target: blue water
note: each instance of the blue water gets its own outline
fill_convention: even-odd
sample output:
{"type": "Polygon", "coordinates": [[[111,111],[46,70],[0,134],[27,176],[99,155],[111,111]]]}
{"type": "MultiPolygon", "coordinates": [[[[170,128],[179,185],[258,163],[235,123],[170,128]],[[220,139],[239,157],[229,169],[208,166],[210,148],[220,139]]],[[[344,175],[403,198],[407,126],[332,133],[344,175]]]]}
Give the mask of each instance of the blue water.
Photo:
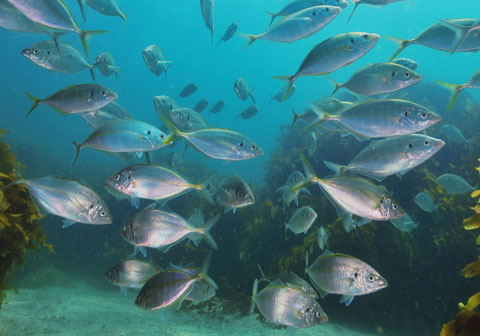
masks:
{"type": "MultiPolygon", "coordinates": [[[[153,96],[170,95],[182,106],[191,107],[202,98],[208,98],[211,106],[221,98],[227,102],[223,111],[208,118],[209,123],[219,127],[229,128],[246,135],[263,148],[265,156],[252,160],[240,162],[215,161],[188,148],[186,159],[205,167],[201,171],[215,170],[220,175],[237,174],[259,189],[263,185],[271,153],[285,135],[281,127],[292,122],[291,108],[300,111],[308,107],[308,102],[330,95],[333,87],[325,77],[302,77],[296,81],[297,91],[289,100],[280,104],[275,101],[269,104],[270,97],[285,85],[271,76],[294,74],[304,58],[314,45],[336,34],[352,31],[379,33],[382,38],[372,50],[353,64],[328,75],[340,83],[346,81],[352,73],[368,64],[387,61],[396,49],[395,43],[383,37],[413,38],[440,18],[448,19],[470,17],[480,12],[480,2],[468,0],[409,0],[379,8],[361,5],[347,26],[346,21],[353,6],[349,7],[321,31],[308,38],[289,44],[259,40],[245,50],[246,40],[239,33],[259,34],[268,27],[269,17],[265,12],[279,10],[287,1],[246,0],[242,1],[216,1],[214,42],[212,47],[210,41],[210,31],[205,27],[197,0],[154,0],[132,1],[118,0],[121,10],[129,15],[125,23],[118,17],[103,16],[87,6],[87,23],[83,22],[76,1],[66,1],[82,29],[106,29],[112,33],[90,38],[90,63],[100,52],[109,51],[114,55],[116,65],[121,67],[118,80],[113,76],[106,78],[96,71],[97,82],[110,88],[119,95],[118,101],[137,119],[161,126],[152,102],[153,96]],[[156,44],[163,49],[166,59],[174,62],[166,76],[155,77],[145,66],[141,52],[147,45],[156,44]],[[261,111],[250,120],[235,119],[236,115],[252,103],[250,99],[244,102],[237,98],[232,85],[238,77],[246,77],[261,111]],[[231,40],[216,47],[219,37],[234,20],[239,24],[238,32],[231,40]],[[177,97],[180,90],[190,82],[195,82],[199,89],[194,95],[186,98],[177,97]]],[[[52,174],[73,177],[99,189],[107,177],[125,166],[121,160],[84,148],[73,171],[69,168],[74,152],[72,141],[80,142],[92,132],[79,116],[64,117],[44,105],[35,110],[28,119],[24,118],[32,103],[23,92],[43,98],[69,85],[92,82],[88,70],[70,75],[48,71],[37,66],[21,55],[21,49],[49,37],[0,30],[1,53],[0,72],[0,127],[11,131],[4,139],[20,150],[15,154],[27,165],[28,179],[52,174]],[[46,163],[38,153],[32,163],[32,153],[44,152],[46,163]]],[[[88,270],[87,262],[107,249],[105,241],[120,245],[121,237],[110,238],[135,210],[126,208],[127,203],[117,204],[112,197],[107,200],[114,212],[124,211],[113,229],[79,225],[60,231],[60,220],[50,218],[47,230],[57,249],[64,258],[60,264],[67,265],[70,257],[78,259],[82,269],[88,270]],[[72,235],[78,238],[71,244],[68,240],[72,235]],[[88,247],[82,239],[87,239],[92,245],[88,247]]],[[[453,55],[413,44],[399,55],[419,62],[418,71],[427,83],[436,80],[463,84],[478,68],[478,55],[473,53],[457,53],[453,55]]],[[[78,37],[74,34],[68,34],[60,39],[82,50],[78,37]]],[[[352,153],[346,157],[339,157],[337,161],[346,162],[352,157],[352,153]]],[[[95,268],[107,267],[96,259],[95,268]]],[[[471,96],[478,99],[478,93],[470,89],[471,96]]],[[[183,142],[172,150],[183,150],[183,142]]]]}

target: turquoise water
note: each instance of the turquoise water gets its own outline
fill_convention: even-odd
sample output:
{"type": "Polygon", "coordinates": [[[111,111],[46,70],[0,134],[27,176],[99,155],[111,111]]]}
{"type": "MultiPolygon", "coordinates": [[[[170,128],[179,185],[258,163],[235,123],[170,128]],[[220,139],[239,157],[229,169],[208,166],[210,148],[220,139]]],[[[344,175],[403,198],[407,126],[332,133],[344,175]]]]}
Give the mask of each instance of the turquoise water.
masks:
{"type": "MultiPolygon", "coordinates": [[[[234,130],[249,137],[264,150],[265,156],[246,161],[233,162],[210,159],[190,148],[186,152],[183,173],[197,181],[212,170],[217,172],[216,183],[228,174],[238,174],[252,185],[257,204],[239,211],[238,215],[223,214],[223,207],[207,204],[193,192],[169,202],[171,208],[187,218],[193,207],[200,206],[210,215],[221,213],[219,224],[212,232],[220,248],[214,255],[210,273],[219,285],[218,298],[237,301],[239,311],[246,312],[253,279],[259,276],[255,266],[260,263],[271,273],[282,270],[286,263],[279,267],[279,257],[295,256],[294,271],[303,276],[303,254],[294,254],[293,248],[303,244],[303,238],[283,235],[283,221],[290,217],[295,207],[291,206],[286,215],[270,212],[282,206],[276,188],[281,186],[294,167],[301,170],[297,160],[305,146],[284,130],[292,121],[291,109],[301,112],[308,107],[308,103],[329,96],[334,87],[324,76],[298,78],[296,93],[286,102],[269,104],[270,97],[285,85],[271,76],[292,75],[313,46],[336,34],[357,31],[381,34],[382,38],[371,51],[354,63],[328,76],[343,83],[357,70],[369,64],[387,61],[396,49],[395,43],[383,37],[413,38],[440,19],[465,18],[480,12],[480,4],[475,1],[411,0],[391,4],[382,8],[361,5],[347,26],[346,21],[353,6],[348,7],[331,23],[311,37],[289,44],[260,40],[244,50],[246,40],[240,33],[259,34],[268,27],[269,17],[265,12],[278,10],[288,1],[215,1],[215,30],[213,47],[197,0],[131,1],[118,0],[120,9],[129,15],[124,24],[119,17],[103,16],[87,6],[87,23],[83,22],[76,1],[66,1],[82,29],[106,29],[109,34],[92,37],[90,41],[90,63],[100,52],[111,51],[119,68],[119,78],[104,77],[95,69],[97,82],[118,93],[118,101],[136,118],[160,127],[161,123],[153,106],[152,97],[159,95],[170,95],[182,106],[191,107],[202,98],[208,98],[211,106],[221,98],[227,102],[224,111],[206,118],[210,124],[234,130]],[[140,52],[149,44],[157,44],[163,49],[166,59],[174,62],[166,76],[155,77],[145,66],[140,52]],[[236,115],[252,103],[236,98],[232,85],[238,77],[246,78],[254,93],[260,112],[250,120],[236,119],[236,115]],[[238,32],[231,40],[216,47],[219,37],[234,20],[239,24],[238,32]],[[180,98],[177,93],[190,81],[198,85],[198,91],[190,97],[180,98]],[[268,228],[253,234],[247,229],[257,221],[268,228]],[[278,148],[281,143],[292,151],[282,153],[278,148]],[[284,161],[270,154],[279,152],[284,161]]],[[[24,178],[35,178],[50,175],[66,177],[85,182],[105,198],[114,217],[114,224],[105,226],[76,225],[61,230],[61,218],[50,216],[40,221],[57,253],[49,256],[44,250],[30,256],[26,268],[18,271],[18,285],[35,286],[34,275],[37,268],[52,267],[71,274],[74,280],[92,282],[96,287],[115,295],[113,287],[102,277],[105,271],[128,256],[133,248],[119,236],[120,229],[137,210],[124,201],[119,202],[104,191],[103,183],[109,176],[128,165],[119,159],[84,148],[74,168],[69,167],[75,151],[71,141],[82,141],[92,132],[79,116],[64,117],[44,105],[24,119],[31,104],[24,91],[43,98],[69,85],[92,82],[88,70],[69,75],[41,69],[21,55],[20,50],[49,37],[8,31],[1,29],[2,55],[0,89],[0,127],[11,132],[4,137],[26,168],[20,170],[24,178]]],[[[386,261],[372,265],[390,281],[389,287],[378,293],[356,299],[349,308],[339,308],[337,296],[320,302],[331,319],[376,333],[380,324],[387,331],[407,332],[399,321],[407,320],[410,333],[434,334],[456,314],[456,304],[473,293],[478,281],[465,281],[457,275],[462,267],[475,259],[474,236],[461,234],[463,241],[472,242],[462,246],[456,258],[451,253],[456,247],[447,243],[435,245],[433,238],[441,227],[444,242],[461,227],[460,219],[471,216],[466,209],[451,214],[448,207],[444,210],[452,222],[442,222],[446,215],[421,213],[415,207],[413,196],[421,189],[420,166],[401,181],[392,176],[383,183],[401,202],[403,207],[421,223],[419,229],[403,238],[414,246],[428,246],[408,265],[402,265],[400,274],[396,273],[393,260],[387,270],[380,268],[386,261]],[[446,276],[442,261],[453,267],[446,276]],[[411,293],[399,292],[399,288],[413,288],[411,293]],[[447,261],[438,258],[446,255],[452,258],[447,261]],[[408,286],[396,286],[406,281],[408,286]]],[[[460,84],[468,80],[478,68],[477,53],[447,53],[412,44],[399,55],[417,61],[424,83],[407,89],[408,97],[417,102],[431,101],[445,120],[426,134],[437,137],[439,127],[447,122],[459,127],[467,139],[478,133],[477,118],[470,118],[464,106],[473,106],[479,94],[473,90],[463,94],[457,103],[463,114],[446,114],[448,91],[428,84],[436,80],[460,84]]],[[[476,150],[448,144],[427,167],[435,174],[454,173],[462,175],[474,186],[479,183],[472,165],[464,161],[467,156],[473,162],[478,155],[476,150]]],[[[337,150],[319,145],[316,155],[315,170],[320,177],[330,173],[320,161],[348,162],[363,146],[349,136],[347,145],[337,150]]],[[[360,233],[355,247],[338,245],[329,247],[336,252],[347,252],[373,264],[377,256],[390,248],[388,232],[379,230],[384,245],[375,247],[360,233]]],[[[201,262],[208,248],[203,243],[198,251],[178,245],[166,254],[154,250],[150,255],[158,264],[201,262]]],[[[325,199],[317,188],[311,187],[315,199],[301,198],[301,205],[311,205],[320,214],[316,225],[334,223],[336,216],[330,203],[314,204],[314,200],[325,199]]],[[[153,153],[155,163],[162,164],[168,153],[184,150],[182,141],[176,146],[153,153]]],[[[78,36],[68,33],[60,39],[81,50],[78,36]]],[[[473,204],[467,194],[451,201],[464,207],[473,204]]],[[[315,257],[321,253],[315,245],[315,257]]],[[[330,143],[346,141],[339,138],[330,143]]]]}

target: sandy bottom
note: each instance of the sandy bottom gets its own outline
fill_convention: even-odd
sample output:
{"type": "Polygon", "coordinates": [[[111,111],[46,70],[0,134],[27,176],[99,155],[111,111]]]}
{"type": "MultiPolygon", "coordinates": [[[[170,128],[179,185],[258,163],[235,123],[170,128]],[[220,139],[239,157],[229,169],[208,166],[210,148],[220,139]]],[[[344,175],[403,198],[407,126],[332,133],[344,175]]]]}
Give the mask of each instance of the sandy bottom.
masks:
{"type": "MultiPolygon", "coordinates": [[[[202,307],[177,311],[168,308],[161,311],[150,312],[139,309],[133,304],[136,294],[132,290],[126,296],[113,292],[105,292],[86,285],[72,288],[49,287],[38,289],[21,289],[16,293],[8,291],[6,303],[0,308],[0,336],[57,335],[116,335],[153,335],[157,336],[184,335],[236,335],[292,335],[293,330],[272,328],[258,320],[258,313],[243,317],[240,313],[228,313],[222,312],[221,304],[211,303],[202,307]]],[[[316,327],[296,330],[295,336],[312,335],[331,336],[335,335],[350,336],[361,336],[368,335],[337,325],[329,323],[316,327]]]]}

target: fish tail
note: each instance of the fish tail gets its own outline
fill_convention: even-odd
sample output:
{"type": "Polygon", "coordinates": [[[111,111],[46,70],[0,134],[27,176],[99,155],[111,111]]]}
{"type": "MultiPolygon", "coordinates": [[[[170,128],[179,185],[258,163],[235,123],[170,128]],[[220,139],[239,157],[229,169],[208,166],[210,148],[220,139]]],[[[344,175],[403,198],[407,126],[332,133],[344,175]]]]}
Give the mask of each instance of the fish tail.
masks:
{"type": "MultiPolygon", "coordinates": [[[[20,183],[24,183],[25,180],[21,178],[19,178],[9,183],[0,189],[0,192],[7,188],[11,187],[12,186],[20,183]]],[[[2,175],[4,175],[3,173],[2,175]]]]}
{"type": "Polygon", "coordinates": [[[452,91],[452,95],[450,99],[450,104],[449,102],[448,110],[452,109],[459,95],[463,90],[466,87],[463,85],[458,85],[441,81],[437,80],[436,79],[435,83],[439,84],[452,91]]]}
{"type": "Polygon", "coordinates": [[[272,12],[268,12],[267,10],[267,14],[271,17],[271,21],[270,21],[269,25],[270,27],[277,16],[277,14],[272,12]]]}
{"type": "Polygon", "coordinates": [[[294,109],[295,108],[292,108],[293,118],[293,120],[290,128],[293,129],[294,126],[296,122],[300,117],[299,114],[296,113],[294,109]]]}
{"type": "Polygon", "coordinates": [[[331,82],[335,87],[333,91],[330,95],[330,97],[334,95],[342,86],[342,84],[340,84],[331,78],[327,77],[327,79],[331,81],[331,82]]]}
{"type": "Polygon", "coordinates": [[[397,49],[390,59],[389,62],[392,62],[400,53],[402,51],[408,46],[416,40],[414,39],[410,40],[406,39],[401,39],[388,36],[386,36],[384,37],[393,41],[398,44],[398,48],[397,49]]]}
{"type": "Polygon", "coordinates": [[[246,34],[239,34],[242,36],[248,39],[247,43],[244,47],[244,49],[248,48],[250,45],[258,39],[258,35],[246,34]]]}
{"type": "Polygon", "coordinates": [[[469,33],[468,31],[465,31],[465,27],[456,24],[448,21],[448,20],[439,19],[440,23],[447,27],[455,32],[455,38],[453,43],[449,52],[451,54],[455,53],[458,48],[460,47],[467,37],[469,33]]]}
{"type": "Polygon", "coordinates": [[[220,216],[216,215],[207,221],[204,226],[203,230],[204,230],[203,234],[203,238],[208,245],[210,245],[213,249],[217,250],[219,248],[218,247],[215,241],[212,236],[211,237],[210,231],[214,225],[215,225],[218,220],[220,216]]]}
{"type": "MultiPolygon", "coordinates": [[[[93,81],[95,82],[95,76],[94,69],[95,65],[93,64],[89,66],[89,70],[93,81]]],[[[118,74],[117,77],[118,79],[118,74]]]]}
{"type": "Polygon", "coordinates": [[[316,121],[315,121],[309,125],[309,128],[313,128],[317,126],[318,125],[322,124],[326,121],[335,119],[335,117],[322,110],[322,109],[310,102],[310,105],[312,109],[317,115],[319,119],[316,121]]]}
{"type": "Polygon", "coordinates": [[[184,135],[183,134],[174,124],[169,121],[166,117],[159,115],[159,116],[162,121],[167,127],[171,129],[172,133],[168,135],[166,139],[163,141],[163,145],[166,145],[172,142],[177,138],[180,136],[184,135]]]}
{"type": "Polygon", "coordinates": [[[216,204],[215,203],[213,196],[215,192],[215,190],[212,186],[211,184],[211,180],[215,172],[212,172],[206,176],[201,182],[201,183],[197,185],[197,188],[200,192],[207,200],[207,201],[212,204],[216,204]]]}
{"type": "Polygon", "coordinates": [[[212,278],[210,278],[207,274],[210,265],[211,259],[211,254],[213,253],[209,253],[206,257],[202,265],[202,267],[200,275],[202,281],[210,287],[211,287],[216,290],[219,288],[212,278]]]}
{"type": "Polygon", "coordinates": [[[223,39],[223,34],[222,36],[218,42],[216,46],[217,48],[219,46],[223,39]]]}
{"type": "Polygon", "coordinates": [[[84,21],[85,22],[86,22],[85,5],[85,0],[78,0],[78,2],[82,16],[82,17],[84,21]]]}
{"type": "Polygon", "coordinates": [[[250,97],[255,105],[256,105],[256,102],[254,97],[253,94],[254,89],[252,89],[249,94],[250,97]]]}
{"type": "Polygon", "coordinates": [[[82,148],[82,144],[78,144],[77,142],[72,142],[76,149],[76,152],[71,164],[71,167],[72,169],[77,160],[81,149],[82,148]]]}
{"type": "Polygon", "coordinates": [[[290,76],[273,76],[272,78],[280,80],[288,81],[288,84],[283,96],[282,97],[282,101],[285,101],[290,95],[293,88],[294,83],[297,77],[295,76],[297,75],[294,75],[290,76]]]}
{"type": "Polygon", "coordinates": [[[251,303],[250,305],[249,314],[253,313],[255,305],[255,298],[257,294],[258,290],[258,279],[255,279],[253,286],[252,293],[251,303]]]}
{"type": "Polygon", "coordinates": [[[109,31],[101,30],[97,30],[85,31],[79,30],[78,33],[80,37],[83,48],[86,55],[89,56],[89,46],[88,41],[90,37],[94,35],[98,35],[102,34],[109,33],[109,31]]]}
{"type": "Polygon", "coordinates": [[[258,282],[267,281],[267,277],[263,271],[263,270],[259,264],[257,266],[260,272],[261,276],[261,277],[258,281],[258,282]]]}
{"type": "Polygon", "coordinates": [[[360,0],[352,0],[354,4],[354,7],[347,21],[347,25],[349,23],[352,17],[360,3],[360,0]]]}
{"type": "Polygon", "coordinates": [[[303,153],[301,156],[302,166],[305,172],[305,180],[298,183],[298,184],[291,187],[291,191],[296,191],[301,189],[312,184],[313,183],[319,180],[314,171],[311,165],[303,153]]]}
{"type": "Polygon", "coordinates": [[[346,167],[329,161],[323,161],[324,164],[330,169],[334,171],[336,175],[343,175],[346,169],[346,167]]]}
{"type": "Polygon", "coordinates": [[[306,250],[305,255],[305,274],[309,273],[308,272],[309,264],[309,255],[308,250],[306,250]]]}
{"type": "Polygon", "coordinates": [[[122,18],[124,23],[125,23],[127,18],[129,15],[130,14],[126,14],[120,13],[120,15],[122,18]]]}
{"type": "Polygon", "coordinates": [[[42,101],[42,100],[26,92],[24,93],[33,101],[33,105],[32,106],[28,112],[25,118],[29,118],[28,117],[33,111],[33,110],[37,108],[38,106],[42,101]]]}

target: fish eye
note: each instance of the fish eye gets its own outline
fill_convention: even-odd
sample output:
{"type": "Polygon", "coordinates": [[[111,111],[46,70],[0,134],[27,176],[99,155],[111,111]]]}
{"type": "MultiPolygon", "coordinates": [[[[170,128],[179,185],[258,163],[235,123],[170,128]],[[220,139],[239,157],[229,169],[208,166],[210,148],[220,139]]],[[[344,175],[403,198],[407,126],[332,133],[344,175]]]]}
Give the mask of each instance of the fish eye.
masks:
{"type": "Polygon", "coordinates": [[[353,36],[350,40],[351,43],[354,43],[355,41],[353,38],[353,36]]]}
{"type": "Polygon", "coordinates": [[[413,144],[409,143],[408,146],[409,148],[413,148],[413,144]]]}
{"type": "Polygon", "coordinates": [[[242,147],[244,146],[244,143],[242,142],[240,142],[239,146],[242,147]]]}
{"type": "Polygon", "coordinates": [[[424,111],[421,115],[422,119],[426,119],[427,115],[424,111]]]}
{"type": "Polygon", "coordinates": [[[369,274],[368,277],[368,281],[370,282],[374,282],[375,280],[375,276],[373,274],[369,274]]]}
{"type": "MultiPolygon", "coordinates": [[[[315,16],[316,14],[315,10],[313,13],[312,11],[312,16],[315,16]]],[[[328,11],[328,9],[325,10],[328,11]]]]}
{"type": "Polygon", "coordinates": [[[119,181],[121,177],[121,176],[122,175],[118,174],[114,177],[115,181],[119,181]]]}
{"type": "Polygon", "coordinates": [[[354,273],[354,278],[357,279],[359,275],[359,273],[357,272],[354,273]]]}
{"type": "Polygon", "coordinates": [[[88,207],[91,209],[95,208],[94,207],[94,204],[93,203],[88,207]]]}
{"type": "Polygon", "coordinates": [[[161,134],[160,137],[162,139],[166,136],[163,134],[161,134]]]}
{"type": "Polygon", "coordinates": [[[38,52],[38,50],[36,49],[32,49],[33,54],[37,54],[38,52]]]}
{"type": "Polygon", "coordinates": [[[407,111],[404,112],[405,117],[408,117],[409,116],[409,112],[407,111]]]}
{"type": "Polygon", "coordinates": [[[430,144],[431,143],[427,140],[424,142],[425,146],[429,146],[430,144]]]}
{"type": "Polygon", "coordinates": [[[50,50],[47,50],[47,54],[50,55],[50,50]]]}
{"type": "Polygon", "coordinates": [[[398,211],[398,206],[394,203],[392,203],[392,209],[396,211],[397,209],[398,211]]]}
{"type": "Polygon", "coordinates": [[[369,38],[368,34],[364,34],[362,37],[366,40],[370,39],[369,38]]]}
{"type": "Polygon", "coordinates": [[[101,211],[100,214],[103,218],[104,217],[107,215],[106,211],[101,211]]]}
{"type": "Polygon", "coordinates": [[[90,93],[91,98],[92,97],[94,97],[94,92],[92,90],[90,93]]]}
{"type": "Polygon", "coordinates": [[[251,145],[251,149],[254,150],[256,150],[257,146],[256,148],[256,145],[251,145]]]}
{"type": "Polygon", "coordinates": [[[393,78],[395,76],[395,72],[392,72],[391,75],[393,78]]]}
{"type": "Polygon", "coordinates": [[[101,61],[100,57],[97,57],[96,62],[98,63],[102,62],[101,61]]]}
{"type": "Polygon", "coordinates": [[[108,91],[104,90],[101,92],[102,96],[107,96],[107,92],[108,91]]]}
{"type": "Polygon", "coordinates": [[[321,316],[320,312],[316,312],[315,315],[317,318],[320,318],[321,316]]]}
{"type": "Polygon", "coordinates": [[[409,74],[408,72],[403,75],[407,78],[410,76],[410,72],[409,74]]]}
{"type": "Polygon", "coordinates": [[[149,130],[147,131],[147,135],[151,135],[152,132],[149,130]]]}

